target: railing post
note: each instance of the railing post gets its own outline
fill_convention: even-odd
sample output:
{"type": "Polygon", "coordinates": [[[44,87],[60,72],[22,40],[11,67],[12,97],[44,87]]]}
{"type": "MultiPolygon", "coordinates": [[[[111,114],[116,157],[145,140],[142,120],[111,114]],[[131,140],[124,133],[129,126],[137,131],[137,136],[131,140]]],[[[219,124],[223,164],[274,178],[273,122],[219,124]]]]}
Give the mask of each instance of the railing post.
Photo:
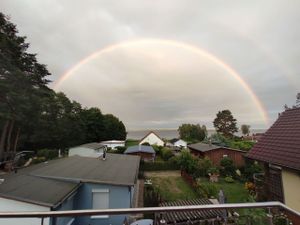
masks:
{"type": "Polygon", "coordinates": [[[42,217],[41,220],[41,225],[44,225],[44,217],[42,217]]]}
{"type": "Polygon", "coordinates": [[[267,214],[269,225],[273,225],[273,217],[270,206],[268,209],[268,214],[267,214]]]}

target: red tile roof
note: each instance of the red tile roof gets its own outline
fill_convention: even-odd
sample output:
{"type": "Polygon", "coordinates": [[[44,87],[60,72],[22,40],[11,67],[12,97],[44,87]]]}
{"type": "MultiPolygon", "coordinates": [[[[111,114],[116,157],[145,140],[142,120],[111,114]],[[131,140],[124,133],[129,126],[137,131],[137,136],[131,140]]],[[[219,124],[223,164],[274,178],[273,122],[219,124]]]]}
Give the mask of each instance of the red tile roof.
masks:
{"type": "Polygon", "coordinates": [[[296,108],[287,110],[282,113],[277,120],[261,138],[255,145],[248,154],[247,157],[260,161],[262,161],[270,163],[284,167],[295,169],[300,171],[300,108],[296,108]]]}

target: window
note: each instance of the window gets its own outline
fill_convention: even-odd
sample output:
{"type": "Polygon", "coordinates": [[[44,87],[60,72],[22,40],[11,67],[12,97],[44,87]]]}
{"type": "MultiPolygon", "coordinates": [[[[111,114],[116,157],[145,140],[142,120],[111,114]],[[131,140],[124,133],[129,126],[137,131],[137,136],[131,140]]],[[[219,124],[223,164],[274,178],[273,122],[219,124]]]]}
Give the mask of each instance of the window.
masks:
{"type": "Polygon", "coordinates": [[[228,156],[229,155],[225,154],[224,153],[223,158],[228,157],[228,156]]]}
{"type": "MultiPolygon", "coordinates": [[[[107,189],[93,189],[92,192],[92,208],[95,209],[108,209],[109,207],[109,190],[107,189]]],[[[95,215],[90,217],[94,219],[99,218],[107,218],[110,216],[106,215],[95,215]]]]}

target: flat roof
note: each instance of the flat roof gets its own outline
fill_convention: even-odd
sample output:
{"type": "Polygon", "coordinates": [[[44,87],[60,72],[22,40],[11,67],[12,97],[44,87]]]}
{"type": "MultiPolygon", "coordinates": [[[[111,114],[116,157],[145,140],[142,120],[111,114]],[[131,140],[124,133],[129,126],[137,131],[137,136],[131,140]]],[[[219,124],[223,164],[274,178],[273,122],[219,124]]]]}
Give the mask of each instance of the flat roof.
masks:
{"type": "Polygon", "coordinates": [[[101,158],[94,158],[78,156],[73,156],[56,160],[50,161],[46,165],[35,170],[31,172],[31,175],[42,177],[71,180],[79,181],[83,182],[100,183],[131,186],[135,184],[138,173],[140,158],[139,156],[135,156],[119,154],[114,154],[106,153],[106,161],[101,158]]]}
{"type": "Polygon", "coordinates": [[[0,186],[0,197],[21,201],[34,204],[41,205],[47,207],[54,207],[74,190],[78,188],[80,184],[75,182],[70,182],[62,181],[31,176],[27,174],[20,171],[16,174],[12,173],[1,176],[4,181],[0,186]]]}
{"type": "Polygon", "coordinates": [[[88,157],[74,156],[58,159],[30,166],[23,169],[19,169],[17,173],[10,172],[12,173],[1,175],[0,178],[5,180],[0,185],[0,197],[11,199],[49,207],[55,207],[62,201],[75,191],[82,183],[99,183],[115,185],[133,186],[135,184],[138,174],[140,158],[139,156],[126,155],[120,154],[112,154],[106,153],[106,160],[99,158],[92,158],[88,157]]]}

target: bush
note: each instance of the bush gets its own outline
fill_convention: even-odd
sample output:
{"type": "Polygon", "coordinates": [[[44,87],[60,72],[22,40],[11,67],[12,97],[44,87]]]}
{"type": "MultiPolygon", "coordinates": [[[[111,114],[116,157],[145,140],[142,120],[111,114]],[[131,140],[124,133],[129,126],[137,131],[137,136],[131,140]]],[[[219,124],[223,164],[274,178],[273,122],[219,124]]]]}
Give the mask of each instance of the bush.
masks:
{"type": "Polygon", "coordinates": [[[223,176],[235,176],[235,171],[236,169],[234,165],[233,160],[229,157],[224,157],[220,162],[220,164],[222,168],[221,172],[223,176]]]}
{"type": "Polygon", "coordinates": [[[185,170],[188,174],[193,174],[197,167],[197,160],[199,159],[193,156],[192,156],[190,152],[186,150],[183,150],[180,155],[178,159],[178,162],[181,168],[181,169],[185,170]]]}
{"type": "Polygon", "coordinates": [[[217,198],[218,192],[217,186],[212,183],[205,183],[197,182],[196,188],[196,192],[198,193],[201,198],[217,198]]]}
{"type": "Polygon", "coordinates": [[[201,177],[206,176],[208,175],[208,171],[213,165],[212,161],[209,158],[205,157],[206,158],[197,160],[197,167],[194,174],[194,177],[201,177]]]}
{"type": "Polygon", "coordinates": [[[40,149],[42,150],[38,150],[37,153],[37,157],[44,157],[47,161],[48,159],[50,160],[58,157],[58,150],[51,149],[53,150],[47,149],[40,149]]]}
{"type": "Polygon", "coordinates": [[[126,148],[127,147],[120,146],[116,147],[116,148],[115,152],[121,154],[123,154],[125,152],[126,148]]]}
{"type": "Polygon", "coordinates": [[[170,159],[173,155],[172,151],[170,150],[172,149],[167,148],[163,148],[161,151],[161,156],[164,161],[166,161],[170,159]]]}
{"type": "Polygon", "coordinates": [[[140,145],[149,146],[151,145],[147,142],[145,142],[140,145]]]}
{"type": "Polygon", "coordinates": [[[229,183],[233,183],[234,181],[234,179],[232,177],[229,176],[225,177],[225,180],[224,178],[225,182],[229,183]]]}
{"type": "Polygon", "coordinates": [[[180,168],[180,166],[171,162],[145,162],[142,164],[140,164],[140,169],[144,171],[152,171],[169,170],[179,170],[180,168]]]}
{"type": "Polygon", "coordinates": [[[219,174],[219,169],[216,167],[212,167],[208,169],[208,173],[213,174],[219,174]]]}

